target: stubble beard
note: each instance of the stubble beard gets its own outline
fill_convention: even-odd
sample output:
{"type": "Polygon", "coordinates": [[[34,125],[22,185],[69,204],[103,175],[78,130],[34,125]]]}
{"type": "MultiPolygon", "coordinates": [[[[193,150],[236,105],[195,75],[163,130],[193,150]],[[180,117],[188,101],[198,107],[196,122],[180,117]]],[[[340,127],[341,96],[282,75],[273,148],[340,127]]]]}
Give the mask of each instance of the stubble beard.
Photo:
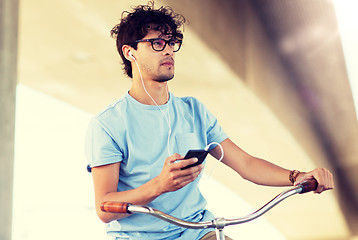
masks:
{"type": "Polygon", "coordinates": [[[172,78],[173,80],[174,74],[173,74],[169,76],[159,76],[158,78],[154,79],[156,82],[166,82],[171,80],[172,78]]]}
{"type": "Polygon", "coordinates": [[[157,82],[166,82],[174,78],[174,70],[173,72],[166,74],[160,74],[156,77],[158,78],[153,79],[157,82]]]}

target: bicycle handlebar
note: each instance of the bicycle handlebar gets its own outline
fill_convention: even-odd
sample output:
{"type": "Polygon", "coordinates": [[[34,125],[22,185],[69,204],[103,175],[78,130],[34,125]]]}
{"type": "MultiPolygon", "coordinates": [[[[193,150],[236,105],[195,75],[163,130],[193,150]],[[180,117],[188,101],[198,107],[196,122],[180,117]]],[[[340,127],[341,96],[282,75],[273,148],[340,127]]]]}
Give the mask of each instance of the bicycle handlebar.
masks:
{"type": "Polygon", "coordinates": [[[133,204],[123,202],[119,202],[105,201],[107,202],[102,202],[100,207],[103,212],[118,213],[130,213],[128,210],[128,206],[133,204]]]}
{"type": "Polygon", "coordinates": [[[300,193],[301,194],[313,191],[317,189],[318,184],[316,180],[314,179],[310,179],[312,180],[307,180],[300,183],[297,185],[301,186],[302,190],[300,193]]]}
{"type": "Polygon", "coordinates": [[[305,193],[316,190],[318,184],[315,179],[310,179],[312,180],[307,180],[287,190],[282,192],[257,211],[246,216],[241,218],[236,219],[232,219],[218,218],[214,220],[206,222],[190,222],[179,219],[153,208],[146,206],[134,205],[130,203],[117,202],[105,201],[107,202],[102,202],[100,207],[102,211],[106,212],[115,213],[145,213],[161,219],[181,227],[196,229],[211,228],[222,229],[226,226],[244,223],[255,219],[259,217],[268,211],[276,205],[288,197],[298,193],[305,193]]]}

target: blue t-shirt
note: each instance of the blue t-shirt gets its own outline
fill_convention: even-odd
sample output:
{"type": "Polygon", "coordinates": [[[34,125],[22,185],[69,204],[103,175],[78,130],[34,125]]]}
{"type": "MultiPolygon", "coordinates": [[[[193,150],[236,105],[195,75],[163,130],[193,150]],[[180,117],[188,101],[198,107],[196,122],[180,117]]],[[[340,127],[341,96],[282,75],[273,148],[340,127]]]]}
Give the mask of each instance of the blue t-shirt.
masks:
{"type": "MultiPolygon", "coordinates": [[[[144,105],[137,101],[127,93],[124,97],[118,100],[92,119],[89,126],[86,139],[86,155],[91,167],[121,162],[117,191],[123,191],[137,188],[160,174],[165,160],[169,156],[168,147],[171,154],[178,153],[184,156],[189,149],[202,149],[212,142],[220,143],[227,138],[216,119],[203,104],[193,97],[187,97],[179,98],[170,93],[169,101],[159,108],[154,105],[144,105]],[[171,134],[168,142],[169,124],[171,125],[171,134]]],[[[107,226],[107,233],[120,239],[197,239],[214,229],[198,230],[187,230],[145,214],[134,214],[125,218],[110,222],[107,226]]],[[[188,221],[209,221],[215,218],[209,211],[205,210],[206,202],[198,187],[199,176],[195,181],[177,191],[163,194],[147,205],[179,218],[188,221]]]]}

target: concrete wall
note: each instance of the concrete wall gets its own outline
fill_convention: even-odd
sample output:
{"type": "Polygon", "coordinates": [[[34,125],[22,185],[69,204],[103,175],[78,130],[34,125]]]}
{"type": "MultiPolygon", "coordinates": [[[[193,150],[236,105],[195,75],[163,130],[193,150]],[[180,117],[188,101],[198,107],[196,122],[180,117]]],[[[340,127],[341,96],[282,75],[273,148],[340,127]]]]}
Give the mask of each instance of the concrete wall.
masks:
{"type": "Polygon", "coordinates": [[[1,0],[0,3],[0,217],[0,239],[5,240],[11,240],[12,222],[12,205],[13,183],[14,149],[15,115],[15,98],[17,67],[17,34],[18,12],[18,4],[16,0],[1,0]]]}

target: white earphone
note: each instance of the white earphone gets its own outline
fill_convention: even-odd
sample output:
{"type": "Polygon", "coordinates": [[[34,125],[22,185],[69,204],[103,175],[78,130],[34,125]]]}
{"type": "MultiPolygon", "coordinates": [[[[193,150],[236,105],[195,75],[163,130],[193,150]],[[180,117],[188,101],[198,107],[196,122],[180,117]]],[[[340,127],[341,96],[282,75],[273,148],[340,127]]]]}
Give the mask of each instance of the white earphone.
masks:
{"type": "Polygon", "coordinates": [[[128,54],[133,60],[136,60],[131,51],[129,51],[128,54]]]}

